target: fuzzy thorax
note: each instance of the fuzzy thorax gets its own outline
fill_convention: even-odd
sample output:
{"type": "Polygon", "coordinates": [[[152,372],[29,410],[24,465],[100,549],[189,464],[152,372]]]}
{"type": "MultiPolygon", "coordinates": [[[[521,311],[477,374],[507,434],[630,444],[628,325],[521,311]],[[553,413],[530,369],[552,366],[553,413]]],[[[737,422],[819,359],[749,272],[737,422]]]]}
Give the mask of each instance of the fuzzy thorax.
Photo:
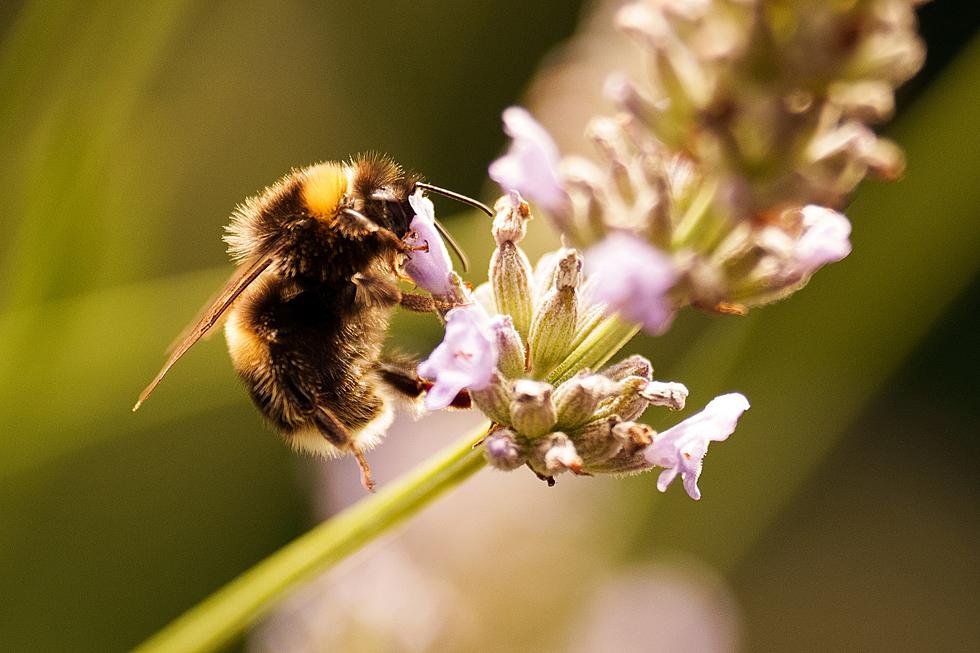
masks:
{"type": "Polygon", "coordinates": [[[349,188],[349,173],[342,164],[334,162],[327,162],[310,167],[303,172],[302,191],[303,201],[312,216],[321,221],[331,221],[336,215],[337,211],[349,188]]]}

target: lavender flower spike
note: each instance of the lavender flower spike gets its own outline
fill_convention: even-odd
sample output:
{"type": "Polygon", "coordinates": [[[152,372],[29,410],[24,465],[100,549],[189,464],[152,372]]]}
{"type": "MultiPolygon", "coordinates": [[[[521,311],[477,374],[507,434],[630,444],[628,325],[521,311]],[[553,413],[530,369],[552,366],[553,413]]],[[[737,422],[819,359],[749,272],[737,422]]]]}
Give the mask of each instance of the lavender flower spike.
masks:
{"type": "Polygon", "coordinates": [[[447,407],[462,389],[480,390],[488,387],[497,364],[498,354],[491,320],[479,304],[466,304],[452,309],[446,315],[445,335],[443,340],[425,361],[419,364],[418,372],[421,377],[435,381],[425,397],[425,407],[431,411],[447,407]]]}
{"type": "Polygon", "coordinates": [[[665,468],[658,478],[657,487],[662,493],[679,473],[686,491],[692,499],[698,500],[701,495],[697,482],[701,472],[703,458],[707,452],[710,441],[723,441],[732,433],[741,414],[750,407],[747,399],[738,392],[717,397],[707,404],[704,410],[656,436],[653,443],[646,448],[644,455],[648,462],[665,468]]]}
{"type": "Polygon", "coordinates": [[[677,280],[677,272],[667,256],[641,238],[624,232],[614,232],[587,251],[585,256],[587,277],[593,280],[593,297],[595,301],[605,303],[610,310],[618,312],[625,319],[641,323],[648,332],[658,335],[668,330],[676,310],[668,294],[677,280]]]}
{"type": "Polygon", "coordinates": [[[556,145],[545,129],[524,108],[512,107],[505,110],[503,114],[504,129],[513,140],[507,153],[489,165],[489,175],[506,191],[516,190],[552,213],[561,213],[568,203],[568,196],[559,179],[560,154],[556,145]]]}
{"type": "Polygon", "coordinates": [[[434,207],[432,201],[422,195],[421,191],[416,191],[408,200],[416,215],[410,223],[410,231],[404,242],[411,246],[427,246],[427,250],[418,250],[411,253],[403,266],[405,273],[420,287],[438,297],[444,297],[452,294],[453,286],[451,279],[452,264],[448,251],[435,225],[434,207]]]}

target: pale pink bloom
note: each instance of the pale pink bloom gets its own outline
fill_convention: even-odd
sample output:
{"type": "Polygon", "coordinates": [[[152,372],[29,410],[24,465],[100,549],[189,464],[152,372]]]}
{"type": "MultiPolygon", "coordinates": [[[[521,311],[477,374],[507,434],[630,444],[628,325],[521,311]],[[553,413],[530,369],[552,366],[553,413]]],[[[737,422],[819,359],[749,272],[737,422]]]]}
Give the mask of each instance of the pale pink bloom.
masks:
{"type": "Polygon", "coordinates": [[[625,232],[613,232],[585,253],[586,275],[592,286],[592,297],[596,302],[604,303],[611,312],[618,312],[623,318],[642,324],[645,330],[655,335],[661,334],[669,328],[675,313],[675,308],[667,293],[677,281],[677,273],[670,259],[659,250],[641,238],[625,232]]]}
{"type": "Polygon", "coordinates": [[[433,410],[447,407],[462,389],[480,390],[488,387],[497,364],[498,355],[492,321],[482,307],[476,303],[455,307],[447,313],[444,339],[430,355],[428,359],[418,365],[419,376],[435,382],[424,398],[426,409],[433,410]]]}
{"type": "Polygon", "coordinates": [[[560,160],[558,148],[546,130],[524,108],[512,107],[505,110],[503,114],[504,129],[513,140],[506,154],[489,165],[489,175],[507,192],[515,190],[552,213],[562,212],[568,201],[568,196],[559,179],[558,171],[560,160]]]}
{"type": "Polygon", "coordinates": [[[836,211],[815,205],[807,205],[801,209],[803,230],[793,249],[791,275],[806,279],[824,265],[841,260],[851,252],[851,244],[849,240],[851,225],[844,215],[836,211]]]}
{"type": "Polygon", "coordinates": [[[417,191],[408,199],[416,215],[410,223],[410,231],[404,242],[411,246],[427,246],[427,250],[419,250],[410,252],[403,266],[405,273],[420,287],[437,296],[446,296],[452,293],[453,286],[451,280],[452,264],[448,251],[435,225],[434,207],[430,200],[417,191]]]}
{"type": "Polygon", "coordinates": [[[739,393],[730,393],[715,398],[700,412],[655,436],[654,441],[644,450],[644,456],[649,463],[665,468],[658,478],[657,487],[662,493],[679,473],[685,489],[692,499],[698,500],[701,495],[697,483],[702,467],[702,462],[711,441],[722,441],[727,439],[735,429],[738,419],[749,406],[747,399],[739,393]]]}

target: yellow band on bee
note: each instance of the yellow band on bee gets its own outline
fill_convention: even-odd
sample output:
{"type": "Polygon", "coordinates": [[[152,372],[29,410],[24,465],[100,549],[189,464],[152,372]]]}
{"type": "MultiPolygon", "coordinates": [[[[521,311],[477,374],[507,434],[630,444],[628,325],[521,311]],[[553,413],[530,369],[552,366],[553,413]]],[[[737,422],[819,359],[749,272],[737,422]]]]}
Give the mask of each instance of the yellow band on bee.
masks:
{"type": "Polygon", "coordinates": [[[303,200],[310,213],[320,219],[328,220],[333,218],[348,188],[348,181],[345,169],[340,163],[328,162],[319,164],[308,169],[303,182],[302,193],[303,200]]]}

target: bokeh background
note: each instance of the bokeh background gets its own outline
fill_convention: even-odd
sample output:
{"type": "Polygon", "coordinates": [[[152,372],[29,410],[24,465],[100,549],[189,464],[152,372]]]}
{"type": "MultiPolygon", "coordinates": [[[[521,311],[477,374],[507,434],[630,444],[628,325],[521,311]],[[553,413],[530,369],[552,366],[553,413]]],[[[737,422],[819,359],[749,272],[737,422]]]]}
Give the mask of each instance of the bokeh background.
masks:
{"type": "MultiPolygon", "coordinates": [[[[498,114],[511,103],[526,102],[572,150],[583,119],[602,107],[596,80],[631,51],[606,26],[611,4],[501,0],[264,2],[8,0],[0,5],[0,510],[0,651],[111,651],[128,649],[248,567],[360,495],[353,462],[298,459],[265,430],[235,379],[219,336],[194,348],[138,415],[129,411],[135,396],[160,365],[164,348],[230,271],[219,236],[233,205],[295,166],[370,149],[384,150],[441,185],[492,201],[485,166],[504,145],[498,114]]],[[[684,314],[667,337],[636,340],[629,348],[651,356],[661,378],[686,382],[694,410],[720,391],[741,390],[754,403],[734,438],[710,451],[698,504],[675,488],[660,496],[653,474],[624,480],[563,478],[552,490],[527,475],[484,472],[414,521],[293,596],[234,648],[255,651],[649,651],[980,650],[980,483],[980,373],[980,183],[980,12],[973,0],[937,0],[919,11],[930,54],[925,70],[901,92],[898,116],[886,129],[908,151],[909,171],[900,183],[863,185],[848,213],[854,223],[853,256],[819,274],[802,294],[739,320],[684,314]]],[[[371,459],[383,482],[450,441],[477,418],[457,413],[399,422],[371,459]]],[[[443,218],[475,261],[469,280],[481,282],[492,243],[485,221],[440,201],[443,218]]],[[[424,355],[439,339],[438,324],[426,316],[398,316],[390,336],[394,345],[424,355]]],[[[544,220],[538,220],[527,249],[539,253],[555,242],[544,220]]],[[[678,420],[651,414],[656,428],[678,420]]]]}

